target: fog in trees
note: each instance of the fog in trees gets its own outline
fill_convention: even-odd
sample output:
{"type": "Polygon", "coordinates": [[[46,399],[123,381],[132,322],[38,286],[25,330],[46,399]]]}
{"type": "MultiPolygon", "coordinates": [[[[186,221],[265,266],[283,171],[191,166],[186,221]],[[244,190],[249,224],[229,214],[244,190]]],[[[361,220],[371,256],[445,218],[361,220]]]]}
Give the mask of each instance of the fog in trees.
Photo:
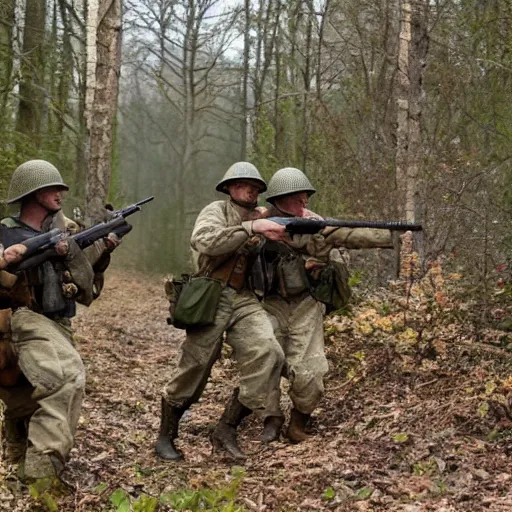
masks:
{"type": "MultiPolygon", "coordinates": [[[[422,264],[439,257],[450,270],[461,271],[486,295],[491,294],[499,267],[511,259],[512,166],[511,162],[512,30],[510,1],[470,2],[411,0],[362,1],[334,0],[123,0],[122,5],[122,42],[119,97],[112,135],[114,149],[105,169],[109,199],[117,207],[153,194],[156,198],[134,222],[134,233],[124,241],[116,261],[148,271],[178,273],[191,268],[188,240],[196,216],[205,204],[223,197],[213,189],[231,163],[244,158],[254,162],[267,180],[279,167],[294,166],[304,170],[318,190],[310,206],[322,215],[371,220],[413,219],[426,225],[422,264]]],[[[94,178],[87,96],[91,81],[88,65],[98,72],[98,63],[91,63],[90,30],[86,17],[96,2],[101,20],[103,2],[51,0],[3,1],[0,8],[0,184],[3,195],[14,167],[28,158],[46,158],[55,163],[71,186],[66,208],[69,214],[76,205],[87,211],[92,201],[85,193],[94,178]]],[[[390,275],[382,254],[377,251],[361,269],[374,281],[390,275]]],[[[101,112],[101,101],[91,104],[101,112]]]]}

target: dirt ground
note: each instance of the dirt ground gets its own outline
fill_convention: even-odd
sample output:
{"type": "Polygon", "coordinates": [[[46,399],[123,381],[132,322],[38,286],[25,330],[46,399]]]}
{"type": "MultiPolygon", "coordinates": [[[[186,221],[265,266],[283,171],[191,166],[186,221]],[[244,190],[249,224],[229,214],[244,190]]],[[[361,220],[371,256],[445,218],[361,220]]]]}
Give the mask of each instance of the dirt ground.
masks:
{"type": "MultiPolygon", "coordinates": [[[[65,511],[150,510],[173,510],[172,505],[156,504],[164,494],[174,492],[198,496],[205,490],[229,489],[230,481],[239,485],[214,496],[210,510],[281,511],[472,511],[512,511],[512,424],[510,391],[512,387],[512,353],[501,343],[475,343],[465,326],[448,324],[425,342],[420,329],[397,328],[391,323],[403,321],[384,307],[382,298],[356,306],[352,318],[334,317],[326,322],[326,344],[331,370],[326,381],[326,396],[315,413],[310,440],[296,446],[283,439],[265,447],[256,440],[262,425],[250,417],[241,427],[240,442],[250,457],[234,478],[231,460],[213,451],[208,439],[237,379],[236,367],[226,354],[216,365],[203,398],[184,418],[178,443],[187,458],[183,463],[164,463],[155,457],[154,446],[159,423],[160,391],[172,371],[184,333],[166,325],[166,307],[161,278],[148,278],[142,274],[110,271],[103,294],[90,308],[81,310],[75,321],[77,345],[87,367],[87,389],[75,445],[64,478],[72,486],[46,501],[43,496],[19,484],[15,477],[16,467],[0,463],[0,510],[21,511],[54,510],[65,511]],[[234,503],[223,508],[223,499],[234,503]],[[115,496],[125,499],[120,505],[115,496]]],[[[283,407],[289,410],[289,401],[283,398],[283,407]]],[[[499,334],[489,333],[491,341],[499,334]]]]}

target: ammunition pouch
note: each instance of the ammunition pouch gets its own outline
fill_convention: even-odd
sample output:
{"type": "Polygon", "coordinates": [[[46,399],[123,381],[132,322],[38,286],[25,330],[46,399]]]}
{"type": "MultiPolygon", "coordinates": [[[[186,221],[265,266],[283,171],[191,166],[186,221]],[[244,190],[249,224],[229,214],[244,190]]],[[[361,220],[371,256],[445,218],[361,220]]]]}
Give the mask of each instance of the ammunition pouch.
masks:
{"type": "Polygon", "coordinates": [[[287,255],[282,255],[277,262],[276,271],[278,282],[278,292],[282,297],[287,298],[293,297],[303,293],[309,289],[309,284],[306,273],[303,258],[295,254],[289,254],[287,255]]]}
{"type": "Polygon", "coordinates": [[[168,323],[174,325],[176,328],[183,329],[213,325],[220,300],[221,293],[225,286],[221,281],[208,277],[194,277],[184,274],[181,280],[170,279],[165,282],[165,291],[170,303],[168,323]]]}
{"type": "Polygon", "coordinates": [[[207,271],[205,275],[222,283],[226,286],[228,286],[240,292],[245,286],[247,267],[247,254],[235,254],[229,258],[210,272],[207,271]]]}
{"type": "Polygon", "coordinates": [[[340,256],[334,256],[325,267],[318,272],[309,272],[307,275],[309,280],[311,295],[317,300],[325,304],[326,308],[326,313],[343,309],[347,306],[351,297],[351,291],[349,283],[349,273],[345,263],[340,256]]]}

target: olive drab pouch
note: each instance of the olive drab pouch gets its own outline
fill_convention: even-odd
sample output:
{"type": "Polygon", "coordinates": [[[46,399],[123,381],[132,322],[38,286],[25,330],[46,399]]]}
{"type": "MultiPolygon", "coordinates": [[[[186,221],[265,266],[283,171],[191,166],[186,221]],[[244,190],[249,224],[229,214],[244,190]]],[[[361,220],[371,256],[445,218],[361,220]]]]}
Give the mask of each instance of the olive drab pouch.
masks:
{"type": "Polygon", "coordinates": [[[174,318],[173,325],[178,328],[204,327],[214,324],[216,314],[220,299],[221,294],[225,284],[219,280],[208,277],[188,277],[183,280],[181,291],[178,296],[174,312],[174,318]]]}
{"type": "Polygon", "coordinates": [[[284,298],[296,296],[304,292],[309,289],[309,285],[304,265],[304,260],[300,257],[294,254],[288,254],[280,257],[276,267],[276,273],[278,281],[279,293],[284,298]]]}
{"type": "Polygon", "coordinates": [[[349,283],[349,272],[347,266],[337,250],[338,254],[335,253],[331,255],[329,263],[316,275],[308,273],[312,296],[317,300],[325,304],[327,313],[334,311],[340,310],[347,306],[351,297],[351,291],[349,283]]]}
{"type": "Polygon", "coordinates": [[[189,276],[185,275],[182,276],[182,279],[177,279],[172,275],[165,278],[164,284],[164,288],[167,300],[169,301],[169,317],[167,318],[167,322],[169,325],[173,325],[178,328],[184,328],[184,326],[176,325],[176,320],[175,316],[176,306],[183,287],[184,277],[186,281],[189,276]]]}

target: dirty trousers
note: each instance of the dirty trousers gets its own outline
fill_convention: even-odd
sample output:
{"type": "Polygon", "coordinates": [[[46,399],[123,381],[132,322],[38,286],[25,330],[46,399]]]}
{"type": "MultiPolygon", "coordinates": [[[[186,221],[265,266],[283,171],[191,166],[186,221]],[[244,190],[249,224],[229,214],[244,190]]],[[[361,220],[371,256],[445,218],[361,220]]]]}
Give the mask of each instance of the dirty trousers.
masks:
{"type": "Polygon", "coordinates": [[[237,362],[240,375],[240,388],[239,399],[241,403],[262,417],[279,414],[268,405],[268,397],[279,388],[280,377],[284,360],[284,353],[274,335],[270,319],[252,292],[244,291],[238,292],[228,287],[222,291],[214,325],[195,329],[188,329],[186,338],[182,345],[177,367],[170,381],[164,389],[163,395],[169,404],[176,407],[187,408],[200,398],[211,372],[211,368],[220,355],[223,333],[227,332],[226,341],[233,349],[233,357],[237,362]]]}
{"type": "Polygon", "coordinates": [[[74,435],[79,418],[85,385],[85,368],[78,353],[72,344],[70,332],[64,327],[42,315],[22,307],[14,313],[11,321],[13,345],[18,357],[18,363],[25,377],[18,386],[7,388],[0,388],[0,397],[6,405],[6,418],[19,418],[30,416],[28,427],[28,440],[37,452],[53,454],[65,462],[73,445],[74,435]]]}
{"type": "MultiPolygon", "coordinates": [[[[324,386],[323,379],[328,370],[328,365],[324,350],[323,305],[308,295],[288,300],[276,295],[266,298],[263,305],[271,319],[275,335],[285,354],[284,375],[288,378],[290,385],[289,395],[294,407],[304,414],[311,414],[324,394],[324,386]]],[[[280,392],[278,387],[277,395],[271,395],[269,407],[274,410],[280,398],[280,392]]]]}

